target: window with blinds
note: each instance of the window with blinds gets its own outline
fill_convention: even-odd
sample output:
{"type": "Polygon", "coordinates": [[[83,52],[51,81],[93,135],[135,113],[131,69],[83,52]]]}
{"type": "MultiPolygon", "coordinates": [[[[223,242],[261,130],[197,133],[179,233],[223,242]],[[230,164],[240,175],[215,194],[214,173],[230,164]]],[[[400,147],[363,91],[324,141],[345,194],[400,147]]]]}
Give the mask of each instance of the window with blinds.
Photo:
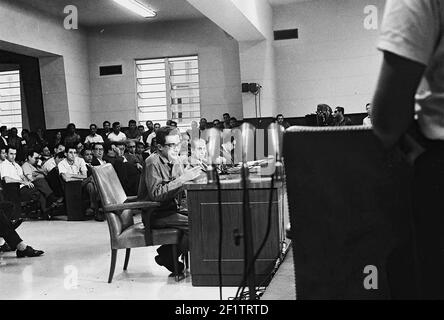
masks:
{"type": "Polygon", "coordinates": [[[13,71],[4,71],[0,72],[0,125],[6,125],[9,129],[13,127],[17,128],[19,133],[21,132],[22,126],[21,100],[20,79],[20,73],[18,69],[13,71]]]}
{"type": "Polygon", "coordinates": [[[200,114],[199,79],[198,62],[198,56],[181,57],[156,59],[136,60],[137,99],[138,109],[138,120],[143,126],[148,119],[154,123],[158,122],[163,126],[168,119],[175,120],[180,128],[190,128],[192,120],[199,122],[200,114]]]}

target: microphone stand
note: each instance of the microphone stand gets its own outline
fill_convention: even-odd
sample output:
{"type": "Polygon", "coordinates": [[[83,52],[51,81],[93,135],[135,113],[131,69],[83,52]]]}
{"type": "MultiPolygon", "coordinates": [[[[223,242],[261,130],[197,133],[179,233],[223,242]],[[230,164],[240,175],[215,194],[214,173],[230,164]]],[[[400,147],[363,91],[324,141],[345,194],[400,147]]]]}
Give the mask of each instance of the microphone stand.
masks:
{"type": "Polygon", "coordinates": [[[248,166],[245,160],[242,164],[241,173],[241,177],[243,189],[243,213],[244,245],[244,252],[246,264],[246,279],[249,290],[249,300],[256,300],[255,274],[254,257],[253,239],[252,220],[249,197],[248,188],[248,177],[249,175],[248,166]]]}

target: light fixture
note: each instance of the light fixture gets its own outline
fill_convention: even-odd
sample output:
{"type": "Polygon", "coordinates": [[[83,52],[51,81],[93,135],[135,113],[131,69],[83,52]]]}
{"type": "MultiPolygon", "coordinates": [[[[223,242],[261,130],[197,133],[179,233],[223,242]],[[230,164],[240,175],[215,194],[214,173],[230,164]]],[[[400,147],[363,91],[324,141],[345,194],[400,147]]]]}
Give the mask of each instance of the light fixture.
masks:
{"type": "Polygon", "coordinates": [[[151,18],[156,16],[156,12],[153,10],[147,7],[136,0],[113,0],[120,5],[145,18],[151,18]]]}

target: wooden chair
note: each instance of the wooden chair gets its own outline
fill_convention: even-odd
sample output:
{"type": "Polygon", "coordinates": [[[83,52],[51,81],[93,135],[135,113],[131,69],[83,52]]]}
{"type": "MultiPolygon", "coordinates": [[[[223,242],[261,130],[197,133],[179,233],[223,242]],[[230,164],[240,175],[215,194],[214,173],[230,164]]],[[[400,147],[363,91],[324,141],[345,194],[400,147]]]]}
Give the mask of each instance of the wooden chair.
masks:
{"type": "Polygon", "coordinates": [[[175,276],[175,280],[179,281],[178,267],[177,262],[177,244],[179,241],[180,231],[174,228],[154,229],[145,229],[143,222],[134,224],[133,210],[140,209],[144,209],[144,214],[148,214],[150,208],[154,208],[160,206],[159,202],[137,201],[137,197],[127,197],[121,184],[116,172],[111,164],[93,167],[93,177],[98,190],[109,228],[111,244],[111,263],[108,283],[111,283],[114,273],[118,249],[126,249],[125,260],[123,270],[127,270],[131,248],[171,244],[173,246],[173,250],[175,276]]]}

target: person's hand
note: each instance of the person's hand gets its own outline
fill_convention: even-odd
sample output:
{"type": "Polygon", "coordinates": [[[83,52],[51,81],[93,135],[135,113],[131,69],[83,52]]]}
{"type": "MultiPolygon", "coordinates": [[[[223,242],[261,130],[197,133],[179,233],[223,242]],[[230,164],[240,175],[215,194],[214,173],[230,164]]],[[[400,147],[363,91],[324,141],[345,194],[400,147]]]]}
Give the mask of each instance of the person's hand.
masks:
{"type": "Polygon", "coordinates": [[[143,170],[143,166],[139,163],[136,163],[136,166],[138,170],[142,171],[143,170]]]}
{"type": "Polygon", "coordinates": [[[30,188],[34,188],[34,187],[33,183],[28,181],[29,182],[25,182],[24,185],[30,188]]]}
{"type": "Polygon", "coordinates": [[[202,171],[201,171],[200,167],[195,167],[193,168],[186,168],[183,173],[179,178],[183,183],[194,180],[195,179],[200,175],[202,171]]]}

